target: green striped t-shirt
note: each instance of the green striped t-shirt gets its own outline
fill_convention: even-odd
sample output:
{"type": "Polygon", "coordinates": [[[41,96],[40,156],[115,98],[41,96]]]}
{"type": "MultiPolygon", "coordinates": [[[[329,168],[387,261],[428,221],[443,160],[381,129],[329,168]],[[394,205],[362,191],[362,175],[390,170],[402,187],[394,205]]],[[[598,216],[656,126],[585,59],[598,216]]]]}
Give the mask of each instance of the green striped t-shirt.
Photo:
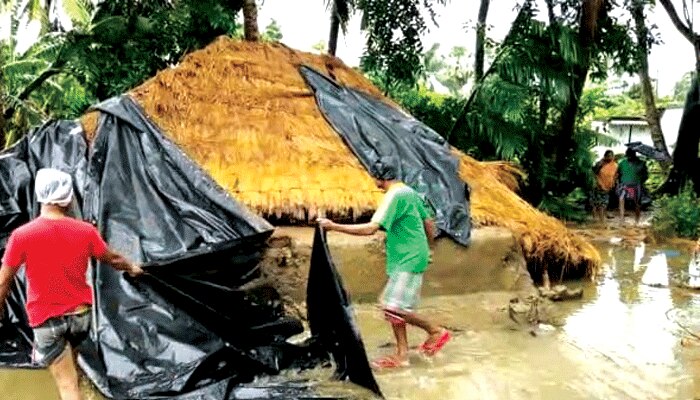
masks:
{"type": "Polygon", "coordinates": [[[405,272],[420,273],[424,272],[429,262],[430,252],[428,241],[424,227],[424,220],[431,216],[420,196],[412,189],[403,183],[397,182],[389,187],[380,205],[370,221],[378,224],[386,233],[386,242],[387,274],[401,271],[405,272]]]}

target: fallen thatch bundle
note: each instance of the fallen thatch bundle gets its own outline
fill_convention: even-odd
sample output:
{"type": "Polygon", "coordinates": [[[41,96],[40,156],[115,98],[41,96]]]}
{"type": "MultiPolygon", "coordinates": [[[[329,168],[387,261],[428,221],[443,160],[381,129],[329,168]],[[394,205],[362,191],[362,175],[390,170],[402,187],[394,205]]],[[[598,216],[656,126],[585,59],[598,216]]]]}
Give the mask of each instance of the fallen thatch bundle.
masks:
{"type": "MultiPolygon", "coordinates": [[[[179,66],[163,71],[130,93],[157,124],[219,183],[243,203],[265,217],[290,222],[306,222],[327,214],[352,219],[367,215],[375,209],[381,197],[370,176],[324,118],[316,104],[314,96],[298,72],[299,65],[308,65],[344,84],[380,97],[381,93],[359,73],[332,57],[299,52],[278,44],[249,43],[220,38],[206,48],[188,55],[179,66]]],[[[491,225],[508,227],[519,236],[531,266],[550,266],[550,272],[562,266],[592,273],[600,261],[595,249],[580,237],[568,231],[562,223],[539,212],[515,195],[512,190],[517,184],[512,167],[502,163],[482,163],[455,151],[461,159],[461,175],[472,187],[472,218],[476,226],[491,225]]],[[[97,123],[95,117],[88,114],[83,120],[89,138],[97,123]]]]}

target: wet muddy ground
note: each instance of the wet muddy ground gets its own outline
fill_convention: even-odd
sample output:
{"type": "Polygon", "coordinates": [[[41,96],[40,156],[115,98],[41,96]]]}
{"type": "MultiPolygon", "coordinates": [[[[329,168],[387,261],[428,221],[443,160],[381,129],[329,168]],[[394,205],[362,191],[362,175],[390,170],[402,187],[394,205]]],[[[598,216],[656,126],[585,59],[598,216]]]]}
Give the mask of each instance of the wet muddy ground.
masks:
{"type": "MultiPolygon", "coordinates": [[[[558,310],[562,325],[557,327],[541,326],[534,337],[529,328],[516,325],[508,316],[507,305],[513,294],[502,292],[450,295],[433,294],[424,300],[420,311],[455,330],[455,338],[434,359],[425,359],[414,352],[411,356],[411,367],[392,371],[380,371],[375,374],[387,399],[689,399],[700,398],[700,342],[690,334],[700,332],[700,293],[683,288],[689,257],[689,242],[651,243],[643,228],[582,230],[600,250],[605,264],[601,274],[593,281],[567,283],[573,287],[584,287],[584,299],[559,303],[558,310]],[[642,284],[641,280],[651,256],[663,251],[668,258],[670,286],[657,288],[642,284]],[[646,238],[644,254],[639,263],[634,262],[635,249],[646,238]]],[[[0,370],[0,392],[3,399],[53,400],[58,398],[47,371],[0,370]]],[[[371,302],[355,305],[356,317],[371,359],[392,351],[390,329],[371,302]]],[[[329,396],[348,394],[363,398],[366,394],[350,386],[341,384],[324,384],[329,396]]],[[[295,379],[326,380],[328,372],[323,371],[290,376],[295,379]]],[[[409,330],[410,343],[415,347],[424,339],[420,331],[409,330]]],[[[470,273],[466,269],[462,276],[453,276],[453,280],[468,279],[470,273]]],[[[85,385],[89,399],[101,398],[85,385]]],[[[345,272],[344,280],[353,281],[352,273],[345,272]]]]}
{"type": "MultiPolygon", "coordinates": [[[[564,325],[553,329],[545,325],[533,337],[527,327],[517,327],[508,319],[505,307],[511,295],[503,293],[485,293],[457,296],[436,296],[425,299],[422,310],[426,313],[458,330],[456,337],[439,356],[430,361],[413,354],[411,367],[403,370],[378,372],[377,377],[388,399],[418,399],[429,398],[454,399],[700,399],[700,342],[692,335],[700,332],[700,292],[684,289],[692,242],[675,240],[668,243],[658,243],[650,237],[644,227],[608,227],[581,230],[600,250],[604,263],[601,274],[593,281],[566,283],[584,289],[584,299],[559,303],[559,316],[564,325]],[[640,283],[652,256],[664,252],[668,261],[669,287],[651,287],[640,283]],[[642,257],[635,263],[635,249],[642,257]]],[[[392,351],[384,345],[392,338],[389,329],[371,305],[364,304],[357,307],[358,319],[371,358],[392,351]]],[[[412,345],[417,345],[423,339],[421,331],[410,331],[412,345]]]]}

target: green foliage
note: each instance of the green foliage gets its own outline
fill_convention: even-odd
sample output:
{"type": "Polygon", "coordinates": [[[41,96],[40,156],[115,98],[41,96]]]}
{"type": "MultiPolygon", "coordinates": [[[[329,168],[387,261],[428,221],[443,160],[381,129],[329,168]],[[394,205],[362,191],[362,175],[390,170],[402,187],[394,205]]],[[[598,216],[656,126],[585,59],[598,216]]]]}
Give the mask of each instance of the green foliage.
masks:
{"type": "Polygon", "coordinates": [[[622,94],[610,96],[605,94],[605,88],[598,86],[588,90],[584,90],[584,96],[601,96],[595,107],[591,111],[591,118],[598,120],[605,120],[614,117],[626,116],[641,117],[645,116],[645,109],[643,101],[641,97],[637,98],[633,98],[626,94],[622,94]]]}
{"type": "Polygon", "coordinates": [[[439,55],[440,43],[435,43],[421,56],[422,62],[422,75],[420,80],[422,84],[428,86],[430,90],[434,89],[429,82],[430,78],[435,76],[441,72],[447,66],[444,58],[439,55]]]}
{"type": "MultiPolygon", "coordinates": [[[[0,112],[4,115],[0,120],[0,148],[6,143],[15,141],[30,127],[49,117],[64,115],[76,106],[76,93],[84,93],[83,89],[77,81],[65,75],[66,36],[62,34],[50,31],[61,27],[55,22],[49,27],[49,17],[44,2],[32,0],[26,2],[9,0],[0,1],[0,14],[9,19],[9,37],[0,40],[0,112]],[[18,34],[25,23],[40,21],[42,36],[27,49],[21,51],[18,47],[18,34]]],[[[81,0],[64,0],[59,4],[70,18],[73,25],[82,26],[92,7],[89,3],[81,0]]]]}
{"type": "MultiPolygon", "coordinates": [[[[177,63],[185,53],[204,47],[219,35],[233,36],[241,29],[235,18],[242,6],[242,1],[208,0],[159,0],[144,2],[134,2],[130,0],[113,0],[100,2],[94,11],[91,3],[84,0],[65,0],[61,3],[72,20],[73,29],[66,32],[46,33],[25,53],[20,54],[15,50],[18,28],[25,15],[34,15],[28,7],[35,1],[29,3],[3,0],[1,4],[6,8],[12,4],[12,30],[9,40],[0,43],[0,50],[3,62],[0,68],[0,103],[3,113],[12,117],[0,129],[13,139],[17,138],[31,126],[49,118],[73,118],[82,114],[89,105],[124,92],[139,84],[160,70],[177,63]]],[[[279,26],[273,21],[262,36],[265,40],[277,41],[283,38],[279,26]]]]}
{"type": "Polygon", "coordinates": [[[322,40],[312,46],[312,49],[316,51],[317,53],[321,54],[325,54],[327,51],[328,46],[327,45],[326,41],[322,40]]]}
{"type": "Polygon", "coordinates": [[[422,74],[418,82],[431,90],[435,90],[434,86],[431,80],[435,80],[448,89],[451,94],[455,96],[459,96],[465,86],[473,76],[473,72],[468,64],[469,60],[467,56],[466,48],[460,47],[453,47],[447,57],[438,54],[440,47],[439,43],[436,43],[422,55],[422,74]]]}
{"type": "Polygon", "coordinates": [[[279,42],[283,39],[283,35],[280,27],[276,20],[272,19],[269,25],[266,27],[261,36],[263,41],[272,42],[279,42]]]}
{"type": "Polygon", "coordinates": [[[101,100],[123,93],[153,75],[159,70],[177,63],[185,53],[204,47],[219,35],[234,35],[240,28],[235,18],[241,6],[240,1],[206,0],[181,0],[174,6],[168,1],[138,2],[133,6],[131,0],[113,0],[100,3],[88,35],[74,37],[74,45],[79,48],[72,61],[73,73],[101,100]]]}
{"type": "Polygon", "coordinates": [[[684,74],[678,82],[674,86],[672,98],[675,101],[681,103],[685,102],[686,97],[691,87],[692,82],[694,78],[694,71],[689,71],[684,74]]]}
{"type": "Polygon", "coordinates": [[[660,237],[668,237],[675,236],[689,238],[697,238],[700,233],[700,200],[691,185],[687,185],[677,196],[671,196],[665,195],[653,202],[654,208],[651,227],[653,232],[660,237]]]}
{"type": "MultiPolygon", "coordinates": [[[[65,35],[58,33],[45,33],[25,51],[20,53],[17,48],[17,33],[21,23],[21,8],[17,8],[9,15],[11,23],[11,34],[9,38],[0,42],[0,57],[3,61],[0,66],[0,112],[7,117],[0,128],[3,135],[0,145],[9,145],[21,137],[31,126],[36,125],[49,118],[59,117],[76,117],[75,111],[82,111],[83,105],[91,100],[84,87],[74,78],[66,73],[65,65],[67,52],[67,40],[65,35]]],[[[71,7],[76,7],[75,2],[71,7]]]]}
{"type": "MultiPolygon", "coordinates": [[[[403,90],[393,94],[392,98],[414,117],[427,125],[443,137],[445,137],[455,122],[463,103],[463,98],[451,95],[442,95],[434,92],[424,87],[403,90]]],[[[487,153],[483,154],[479,151],[477,146],[472,146],[465,151],[471,155],[482,159],[487,158],[492,154],[487,153]]]]}
{"type": "Polygon", "coordinates": [[[562,170],[554,167],[552,156],[556,151],[558,130],[554,122],[568,100],[575,68],[580,56],[577,31],[566,27],[550,27],[536,19],[534,10],[522,8],[508,36],[497,52],[494,63],[478,86],[456,130],[459,134],[449,140],[459,148],[467,149],[476,145],[488,151],[489,147],[482,144],[489,143],[493,153],[486,156],[520,162],[529,176],[523,194],[536,205],[546,196],[560,198],[567,196],[576,186],[576,178],[580,179],[590,167],[590,154],[588,147],[592,141],[589,131],[581,130],[575,135],[574,162],[562,170]]]}
{"type": "Polygon", "coordinates": [[[432,1],[428,0],[359,0],[358,8],[362,10],[363,16],[362,27],[367,36],[366,50],[361,60],[362,69],[376,81],[381,82],[380,87],[387,93],[394,91],[398,86],[405,85],[409,87],[414,85],[423,72],[421,57],[424,49],[420,38],[427,30],[427,24],[424,17],[424,12],[434,21],[435,14],[433,8],[435,4],[444,4],[445,0],[432,1]]]}
{"type": "Polygon", "coordinates": [[[664,171],[659,163],[655,161],[648,161],[646,162],[649,175],[648,179],[645,184],[648,191],[653,195],[659,190],[666,181],[668,177],[668,173],[664,171]]]}
{"type": "Polygon", "coordinates": [[[552,17],[547,24],[540,18],[534,2],[525,1],[509,33],[497,50],[492,65],[469,98],[449,140],[454,145],[463,150],[471,149],[476,146],[484,158],[499,158],[519,162],[527,174],[527,179],[521,193],[528,201],[555,215],[575,220],[586,197],[580,194],[587,192],[592,182],[590,167],[594,161],[590,150],[593,145],[610,140],[588,128],[591,119],[597,110],[611,106],[603,88],[596,87],[583,93],[579,100],[574,131],[566,153],[561,151],[563,126],[560,122],[576,89],[582,68],[590,61],[589,78],[594,82],[606,79],[611,64],[617,70],[630,71],[634,66],[625,60],[633,54],[634,46],[625,27],[609,17],[601,21],[602,34],[590,59],[582,43],[579,31],[580,1],[552,0],[552,17]],[[564,154],[567,162],[557,159],[564,154]]]}
{"type": "Polygon", "coordinates": [[[577,188],[568,195],[564,197],[545,196],[539,206],[539,209],[554,217],[565,221],[578,222],[578,223],[586,221],[589,217],[588,213],[582,205],[587,201],[587,196],[585,191],[581,188],[577,188]]]}
{"type": "Polygon", "coordinates": [[[474,74],[469,64],[469,58],[465,48],[457,46],[458,47],[453,47],[449,55],[446,60],[445,67],[441,70],[437,76],[438,81],[445,86],[454,95],[459,95],[464,87],[470,80],[474,74]]]}

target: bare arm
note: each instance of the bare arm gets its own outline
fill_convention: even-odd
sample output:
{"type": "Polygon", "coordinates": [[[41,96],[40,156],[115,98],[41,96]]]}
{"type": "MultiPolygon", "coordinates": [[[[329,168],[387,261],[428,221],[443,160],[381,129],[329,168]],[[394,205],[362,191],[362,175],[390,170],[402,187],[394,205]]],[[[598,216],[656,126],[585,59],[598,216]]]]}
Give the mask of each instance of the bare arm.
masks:
{"type": "Polygon", "coordinates": [[[424,228],[428,241],[430,248],[433,248],[435,243],[436,230],[434,220],[430,218],[428,218],[423,221],[424,228]]]}
{"type": "Polygon", "coordinates": [[[135,276],[144,273],[140,266],[134,264],[128,261],[126,258],[110,249],[108,249],[102,257],[98,258],[98,260],[109,264],[115,269],[128,272],[130,275],[135,276]]]}
{"type": "Polygon", "coordinates": [[[13,268],[3,265],[0,269],[0,318],[2,315],[5,301],[10,289],[12,281],[18,269],[13,268]]]}
{"type": "Polygon", "coordinates": [[[372,235],[378,231],[379,225],[373,222],[370,222],[362,224],[338,224],[324,218],[319,218],[318,222],[321,227],[329,231],[336,231],[352,235],[361,236],[367,236],[372,235]]]}

